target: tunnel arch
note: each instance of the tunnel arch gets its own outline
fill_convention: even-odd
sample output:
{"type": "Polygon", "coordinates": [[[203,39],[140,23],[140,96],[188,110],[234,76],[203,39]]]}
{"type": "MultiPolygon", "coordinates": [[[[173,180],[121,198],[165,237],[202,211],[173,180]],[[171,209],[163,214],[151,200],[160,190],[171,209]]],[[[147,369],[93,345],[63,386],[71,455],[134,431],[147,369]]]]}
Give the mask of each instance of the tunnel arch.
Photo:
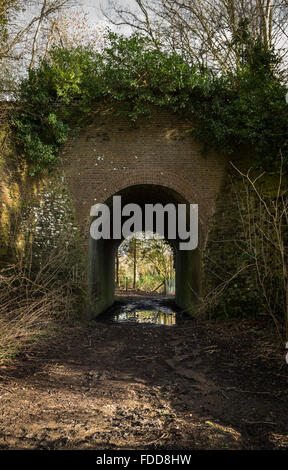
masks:
{"type": "MultiPolygon", "coordinates": [[[[115,281],[115,256],[118,248],[125,238],[115,240],[111,239],[107,240],[94,240],[89,233],[88,264],[88,274],[89,296],[87,312],[89,318],[93,318],[97,316],[114,303],[115,281]]],[[[203,221],[200,212],[199,223],[199,237],[200,243],[196,249],[184,251],[179,249],[179,239],[173,240],[175,247],[175,259],[176,289],[175,302],[181,308],[191,313],[194,311],[197,300],[201,293],[201,255],[202,251],[201,242],[201,236],[203,221]]],[[[194,198],[189,200],[179,191],[171,187],[171,184],[162,185],[147,182],[138,184],[128,185],[122,182],[117,191],[109,195],[105,202],[106,205],[112,209],[113,196],[121,196],[122,207],[129,203],[137,204],[143,209],[146,204],[161,204],[164,206],[169,203],[176,204],[185,204],[188,210],[190,205],[199,203],[194,198]]],[[[168,236],[165,231],[164,238],[169,242],[168,236]]],[[[145,224],[145,215],[143,215],[143,227],[145,224]]]]}
{"type": "Polygon", "coordinates": [[[150,167],[147,171],[143,169],[134,169],[130,171],[128,176],[121,174],[120,175],[113,173],[110,180],[106,180],[100,184],[97,189],[98,198],[94,201],[109,201],[110,198],[119,193],[131,187],[138,186],[155,186],[169,190],[176,195],[178,193],[178,198],[189,203],[197,203],[199,206],[199,219],[203,228],[208,223],[211,215],[211,209],[203,196],[198,190],[195,183],[193,185],[193,180],[188,182],[178,171],[176,179],[175,177],[175,172],[164,170],[160,172],[153,171],[150,167]]]}
{"type": "MultiPolygon", "coordinates": [[[[98,251],[88,236],[91,223],[90,208],[97,203],[102,203],[126,188],[138,185],[152,185],[169,189],[183,198],[187,203],[198,204],[200,228],[199,239],[199,249],[194,263],[186,261],[191,272],[186,278],[194,279],[191,288],[196,290],[194,301],[201,289],[200,282],[200,258],[205,249],[218,198],[222,191],[225,171],[229,157],[210,146],[205,146],[191,131],[197,124],[183,116],[164,108],[151,106],[151,116],[139,116],[134,123],[126,116],[115,113],[113,109],[98,105],[92,120],[75,135],[71,135],[62,149],[61,157],[65,179],[71,195],[71,201],[83,243],[83,257],[86,263],[88,250],[88,283],[85,277],[84,284],[88,291],[88,317],[93,317],[113,303],[113,286],[109,285],[111,267],[105,269],[109,264],[111,249],[107,241],[98,251]],[[108,255],[101,260],[95,254],[102,251],[108,255]],[[105,281],[98,279],[102,268],[105,281]],[[95,269],[95,264],[100,263],[99,270],[95,269]],[[193,274],[193,268],[198,274],[193,274]]],[[[178,303],[182,306],[192,305],[192,299],[188,292],[188,288],[178,296],[178,303]]],[[[179,262],[178,273],[185,267],[185,260],[179,262]]],[[[203,291],[207,287],[203,279],[203,291]]]]}

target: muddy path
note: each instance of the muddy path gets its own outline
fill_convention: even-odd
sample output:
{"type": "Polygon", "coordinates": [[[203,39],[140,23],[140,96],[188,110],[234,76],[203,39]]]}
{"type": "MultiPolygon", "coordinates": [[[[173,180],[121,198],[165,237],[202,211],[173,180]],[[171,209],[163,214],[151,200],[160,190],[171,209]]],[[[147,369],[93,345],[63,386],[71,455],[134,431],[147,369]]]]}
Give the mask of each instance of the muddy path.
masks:
{"type": "Polygon", "coordinates": [[[0,369],[0,399],[1,407],[0,430],[0,449],[190,449],[288,449],[288,444],[288,370],[283,353],[277,342],[266,319],[204,322],[184,319],[172,326],[141,325],[127,322],[115,323],[101,319],[95,323],[62,327],[52,335],[21,352],[12,364],[0,369]]]}

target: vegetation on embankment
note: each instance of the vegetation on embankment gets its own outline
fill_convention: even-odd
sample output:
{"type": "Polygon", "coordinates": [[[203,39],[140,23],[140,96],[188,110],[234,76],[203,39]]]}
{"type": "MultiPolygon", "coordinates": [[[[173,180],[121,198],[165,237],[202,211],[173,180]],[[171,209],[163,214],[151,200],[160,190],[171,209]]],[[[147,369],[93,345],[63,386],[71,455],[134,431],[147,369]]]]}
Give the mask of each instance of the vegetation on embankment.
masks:
{"type": "Polygon", "coordinates": [[[196,135],[207,145],[212,145],[224,152],[231,154],[241,146],[249,149],[253,163],[263,167],[272,166],[281,148],[286,162],[288,161],[286,142],[288,122],[288,108],[285,102],[286,89],[281,80],[278,55],[259,42],[252,42],[247,33],[241,44],[241,59],[235,72],[222,72],[218,74],[208,68],[204,69],[187,62],[177,53],[161,51],[149,38],[133,35],[128,38],[110,34],[107,47],[100,53],[81,47],[68,49],[56,47],[51,50],[48,58],[42,61],[37,68],[29,70],[28,77],[23,80],[16,95],[19,108],[9,119],[22,157],[29,163],[31,174],[57,166],[59,150],[69,135],[82,125],[87,124],[97,109],[97,105],[104,102],[116,112],[128,115],[133,121],[141,114],[149,115],[150,105],[166,107],[189,118],[197,117],[197,128],[191,124],[191,134],[196,135]]]}
{"type": "MultiPolygon", "coordinates": [[[[31,241],[27,243],[14,262],[5,266],[0,269],[0,362],[6,362],[17,353],[22,346],[34,340],[40,335],[47,332],[55,323],[62,324],[81,317],[86,298],[84,269],[82,264],[83,260],[81,246],[74,233],[70,233],[65,225],[62,232],[57,234],[57,243],[51,246],[51,234],[47,234],[46,241],[47,246],[39,250],[39,237],[30,229],[31,241]]],[[[21,232],[24,238],[28,231],[27,227],[22,227],[21,232]]],[[[45,240],[45,231],[40,235],[45,240]]]]}
{"type": "Polygon", "coordinates": [[[0,362],[7,361],[17,353],[22,346],[32,341],[41,334],[46,334],[54,323],[64,322],[81,315],[85,293],[85,282],[82,247],[71,204],[63,178],[59,172],[52,177],[30,177],[25,165],[19,166],[16,153],[8,134],[6,134],[5,144],[2,148],[0,172],[1,177],[0,192],[0,356],[0,362]]]}
{"type": "Polygon", "coordinates": [[[285,340],[288,335],[288,313],[287,309],[288,281],[287,277],[288,215],[287,177],[280,165],[279,173],[273,172],[260,174],[254,170],[247,171],[248,162],[239,161],[227,168],[222,190],[217,200],[216,209],[211,224],[203,262],[203,275],[205,282],[204,305],[210,317],[228,318],[232,316],[242,318],[248,317],[256,314],[268,315],[273,319],[281,339],[285,340]]]}

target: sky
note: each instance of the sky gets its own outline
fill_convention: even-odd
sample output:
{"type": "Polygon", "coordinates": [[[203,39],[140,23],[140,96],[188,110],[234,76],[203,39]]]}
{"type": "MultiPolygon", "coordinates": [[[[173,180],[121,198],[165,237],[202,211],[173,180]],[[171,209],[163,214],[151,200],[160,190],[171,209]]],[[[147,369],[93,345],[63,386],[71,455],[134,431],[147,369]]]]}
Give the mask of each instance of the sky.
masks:
{"type": "MultiPolygon", "coordinates": [[[[79,2],[79,6],[81,5],[82,8],[85,13],[87,13],[89,19],[89,23],[93,24],[98,23],[100,22],[101,24],[106,23],[106,21],[101,12],[101,6],[105,11],[105,8],[108,4],[108,0],[80,0],[79,2]]],[[[131,5],[135,4],[135,0],[125,0],[125,5],[129,4],[130,3],[131,5]]]]}
{"type": "Polygon", "coordinates": [[[107,3],[107,0],[81,0],[79,3],[83,9],[89,16],[91,20],[91,22],[96,22],[99,18],[103,18],[102,17],[100,9],[101,4],[104,8],[107,3]]]}

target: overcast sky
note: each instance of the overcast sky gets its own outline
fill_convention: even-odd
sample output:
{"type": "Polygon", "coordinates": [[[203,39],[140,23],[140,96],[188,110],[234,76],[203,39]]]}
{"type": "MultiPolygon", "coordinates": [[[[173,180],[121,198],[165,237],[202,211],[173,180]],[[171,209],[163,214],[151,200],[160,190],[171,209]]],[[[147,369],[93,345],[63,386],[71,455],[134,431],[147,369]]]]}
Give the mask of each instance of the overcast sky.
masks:
{"type": "Polygon", "coordinates": [[[89,19],[90,17],[92,22],[97,21],[101,16],[100,5],[106,6],[104,5],[107,4],[107,0],[81,0],[79,3],[82,7],[85,12],[89,14],[89,19]]]}
{"type": "MultiPolygon", "coordinates": [[[[100,22],[102,23],[106,21],[101,12],[101,5],[104,10],[106,5],[108,5],[108,0],[80,0],[79,2],[79,6],[81,5],[83,11],[87,14],[89,19],[89,23],[94,24],[100,22]]],[[[131,5],[135,4],[135,0],[124,0],[126,1],[122,3],[126,5],[130,3],[131,5]]]]}
{"type": "MultiPolygon", "coordinates": [[[[109,0],[79,0],[79,4],[81,4],[83,11],[88,15],[90,24],[94,25],[98,23],[106,25],[110,24],[109,25],[110,30],[114,30],[116,32],[127,35],[131,34],[132,30],[130,26],[125,25],[119,26],[112,25],[112,24],[107,22],[101,11],[101,6],[104,11],[106,6],[106,12],[109,12],[108,7],[109,0]]],[[[118,0],[118,4],[122,5],[127,8],[127,6],[131,5],[131,9],[137,12],[141,13],[137,5],[135,0],[118,0]]]]}

